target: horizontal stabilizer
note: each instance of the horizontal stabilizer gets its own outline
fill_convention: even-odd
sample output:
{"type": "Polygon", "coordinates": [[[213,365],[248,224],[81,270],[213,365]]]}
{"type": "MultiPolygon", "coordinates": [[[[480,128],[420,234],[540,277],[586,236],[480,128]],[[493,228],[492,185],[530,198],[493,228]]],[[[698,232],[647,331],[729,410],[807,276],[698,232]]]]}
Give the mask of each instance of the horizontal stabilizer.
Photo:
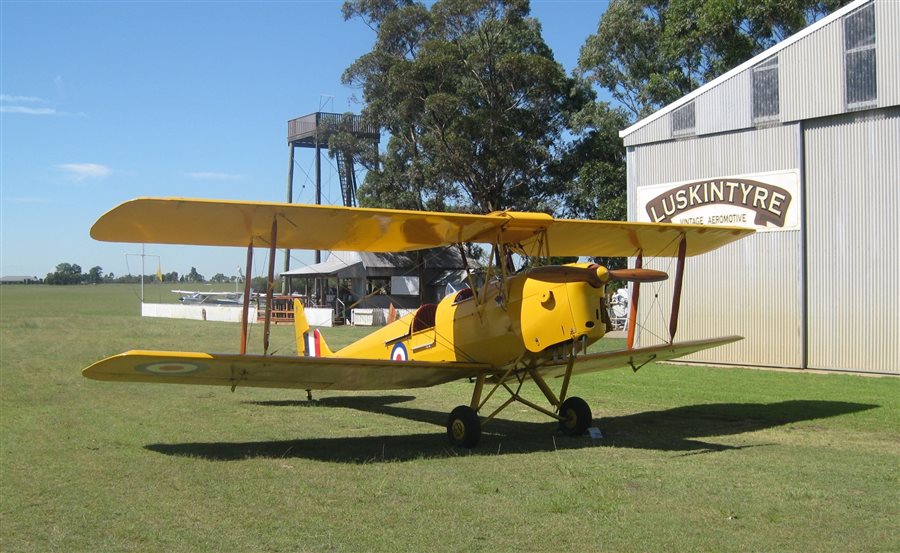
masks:
{"type": "Polygon", "coordinates": [[[432,386],[463,378],[473,377],[490,369],[488,365],[472,363],[405,361],[324,357],[273,356],[132,350],[97,362],[82,371],[83,376],[96,380],[134,382],[242,386],[276,388],[350,390],[385,390],[432,386]]]}

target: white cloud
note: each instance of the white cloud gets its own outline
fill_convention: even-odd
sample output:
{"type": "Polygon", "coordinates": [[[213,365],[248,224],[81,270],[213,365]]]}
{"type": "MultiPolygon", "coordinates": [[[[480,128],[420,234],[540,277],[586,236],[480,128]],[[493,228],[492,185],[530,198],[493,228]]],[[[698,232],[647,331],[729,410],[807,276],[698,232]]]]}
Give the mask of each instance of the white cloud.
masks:
{"type": "Polygon", "coordinates": [[[67,173],[78,183],[87,179],[104,178],[113,173],[112,169],[104,165],[92,163],[73,163],[57,165],[57,168],[61,169],[67,173]]]}
{"type": "Polygon", "coordinates": [[[63,115],[63,113],[51,108],[35,108],[23,106],[10,106],[4,105],[0,107],[0,112],[7,113],[15,113],[31,115],[63,115]]]}
{"type": "Polygon", "coordinates": [[[239,180],[244,178],[243,175],[223,172],[211,172],[207,171],[205,172],[196,172],[188,173],[188,176],[195,179],[204,180],[239,180]]]}
{"type": "Polygon", "coordinates": [[[49,116],[69,116],[82,117],[86,115],[82,112],[76,113],[67,112],[58,110],[52,107],[41,107],[41,105],[45,105],[49,102],[41,97],[17,95],[0,94],[0,102],[4,103],[0,107],[0,112],[5,113],[11,113],[28,115],[49,116]]]}
{"type": "Polygon", "coordinates": [[[45,101],[39,97],[27,96],[20,96],[14,95],[0,94],[0,102],[32,103],[40,103],[45,101]]]}

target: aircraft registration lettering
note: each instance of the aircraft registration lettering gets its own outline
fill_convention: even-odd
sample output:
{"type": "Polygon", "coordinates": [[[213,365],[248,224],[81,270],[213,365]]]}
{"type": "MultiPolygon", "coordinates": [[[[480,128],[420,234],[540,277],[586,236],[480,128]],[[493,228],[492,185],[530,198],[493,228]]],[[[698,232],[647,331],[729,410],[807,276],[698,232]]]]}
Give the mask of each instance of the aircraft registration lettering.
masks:
{"type": "Polygon", "coordinates": [[[407,350],[404,344],[402,342],[394,345],[391,352],[391,359],[395,361],[406,361],[409,359],[407,350]]]}
{"type": "Polygon", "coordinates": [[[191,374],[203,371],[207,369],[206,365],[197,363],[181,362],[156,362],[154,363],[149,363],[137,366],[135,369],[139,372],[156,375],[182,375],[191,374]]]}

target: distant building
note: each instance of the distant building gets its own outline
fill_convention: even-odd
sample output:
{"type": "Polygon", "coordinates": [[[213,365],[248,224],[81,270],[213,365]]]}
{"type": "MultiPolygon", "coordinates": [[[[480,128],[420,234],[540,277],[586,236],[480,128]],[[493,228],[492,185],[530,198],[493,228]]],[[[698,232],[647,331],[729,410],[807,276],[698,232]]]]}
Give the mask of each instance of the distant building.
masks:
{"type": "Polygon", "coordinates": [[[289,281],[289,292],[299,292],[307,298],[310,305],[334,305],[335,295],[346,306],[356,303],[360,308],[386,308],[392,304],[396,307],[409,309],[417,307],[422,303],[435,303],[450,291],[467,287],[465,269],[460,251],[452,246],[416,252],[382,253],[332,251],[324,262],[280,273],[289,281]],[[324,282],[323,289],[317,292],[313,283],[316,279],[324,282]]]}
{"type": "Polygon", "coordinates": [[[41,282],[41,279],[35,276],[2,276],[0,279],[0,284],[36,284],[41,282]]]}
{"type": "MultiPolygon", "coordinates": [[[[686,339],[733,334],[743,335],[746,340],[691,356],[692,360],[717,363],[900,374],[900,232],[897,225],[900,190],[900,1],[857,0],[621,132],[627,151],[629,220],[705,224],[734,224],[758,228],[758,234],[714,252],[688,261],[678,339],[686,339]]],[[[667,335],[664,321],[654,317],[649,300],[644,303],[640,343],[647,344],[667,335]]],[[[660,302],[670,296],[671,283],[660,288],[660,302]]],[[[665,258],[649,266],[666,268],[665,258]]]]}

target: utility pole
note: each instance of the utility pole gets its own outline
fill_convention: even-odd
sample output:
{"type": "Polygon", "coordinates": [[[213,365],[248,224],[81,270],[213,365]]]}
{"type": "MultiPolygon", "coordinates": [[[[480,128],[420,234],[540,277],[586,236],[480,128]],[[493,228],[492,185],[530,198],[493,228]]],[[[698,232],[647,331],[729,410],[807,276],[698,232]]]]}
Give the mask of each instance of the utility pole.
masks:
{"type": "Polygon", "coordinates": [[[145,295],[144,292],[145,264],[145,257],[156,257],[159,263],[160,256],[151,254],[145,254],[145,246],[143,243],[141,249],[141,254],[125,254],[126,258],[126,265],[127,263],[127,258],[131,256],[132,257],[141,257],[141,287],[140,298],[141,304],[143,304],[145,295]]]}
{"type": "MultiPolygon", "coordinates": [[[[287,195],[286,200],[288,204],[292,203],[293,197],[293,183],[294,161],[294,155],[295,145],[291,142],[289,142],[289,162],[287,188],[287,195]]],[[[283,267],[285,272],[290,271],[290,249],[285,248],[284,253],[284,262],[283,267]]],[[[284,277],[282,280],[282,294],[284,295],[288,294],[288,278],[284,277]]]]}

